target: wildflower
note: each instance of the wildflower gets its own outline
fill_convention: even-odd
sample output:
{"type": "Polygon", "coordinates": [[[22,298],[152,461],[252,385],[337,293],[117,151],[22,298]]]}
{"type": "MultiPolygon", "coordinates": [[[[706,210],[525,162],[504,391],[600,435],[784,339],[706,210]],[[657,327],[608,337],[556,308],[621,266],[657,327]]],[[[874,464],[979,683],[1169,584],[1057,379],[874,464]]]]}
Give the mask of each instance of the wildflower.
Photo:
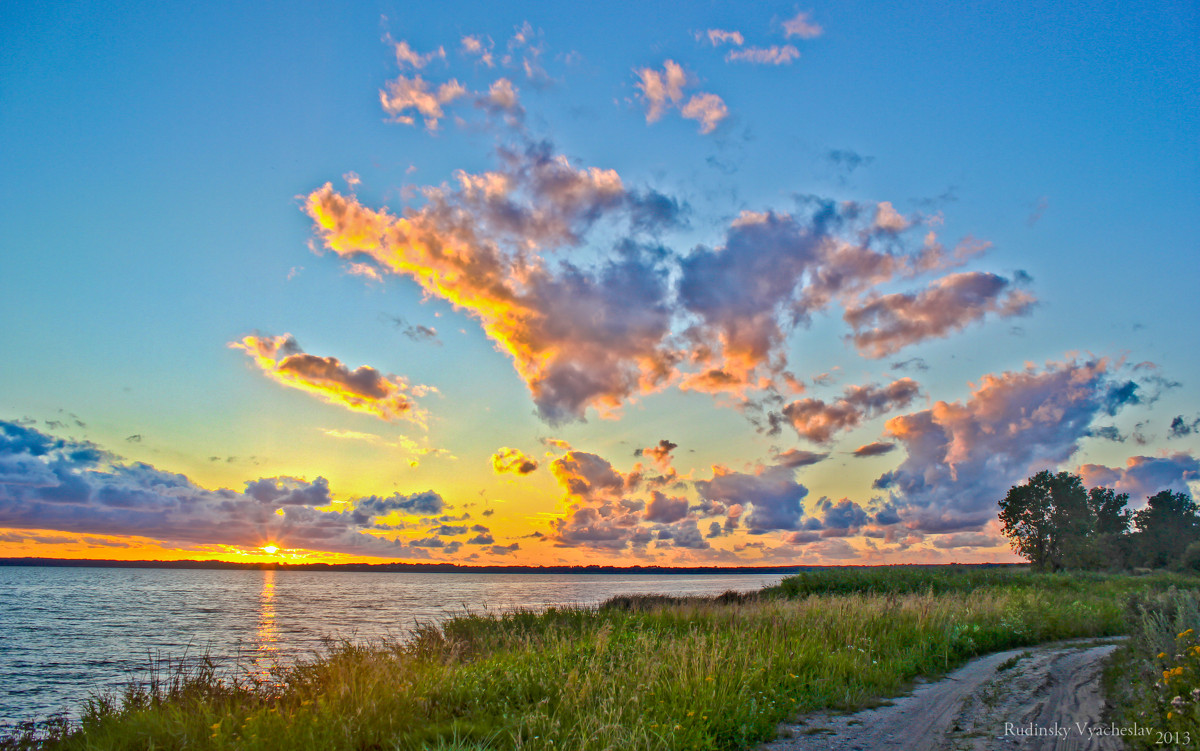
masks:
{"type": "Polygon", "coordinates": [[[1167,656],[1165,652],[1160,652],[1157,656],[1158,659],[1163,659],[1167,656]]]}
{"type": "Polygon", "coordinates": [[[676,724],[673,729],[674,730],[682,730],[682,725],[678,724],[676,724]]]}
{"type": "Polygon", "coordinates": [[[1193,629],[1189,628],[1182,632],[1177,635],[1177,639],[1181,639],[1193,634],[1193,629]]]}
{"type": "Polygon", "coordinates": [[[1170,701],[1171,705],[1177,709],[1182,709],[1186,702],[1182,697],[1177,695],[1170,701]]]}
{"type": "Polygon", "coordinates": [[[1174,713],[1169,711],[1166,716],[1168,720],[1172,719],[1174,715],[1174,713]]]}
{"type": "Polygon", "coordinates": [[[1193,700],[1200,701],[1200,688],[1194,688],[1191,693],[1193,700]]]}

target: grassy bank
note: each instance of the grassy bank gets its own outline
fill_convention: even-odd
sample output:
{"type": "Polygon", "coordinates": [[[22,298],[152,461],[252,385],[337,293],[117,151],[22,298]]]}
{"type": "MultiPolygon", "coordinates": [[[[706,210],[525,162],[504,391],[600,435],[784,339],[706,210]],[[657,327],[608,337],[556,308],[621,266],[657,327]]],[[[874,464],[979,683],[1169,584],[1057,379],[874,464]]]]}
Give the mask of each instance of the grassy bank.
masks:
{"type": "Polygon", "coordinates": [[[1195,579],[1034,573],[1016,568],[901,568],[832,570],[805,574],[751,596],[616,598],[598,609],[568,608],[532,613],[461,617],[423,630],[403,644],[337,646],[321,659],[280,671],[267,682],[222,675],[208,666],[157,677],[155,684],[129,688],[123,696],[93,700],[79,728],[57,730],[51,740],[9,738],[8,745],[71,749],[741,749],[773,737],[777,723],[797,711],[861,705],[900,692],[914,676],[942,673],[976,654],[1063,638],[1108,635],[1128,631],[1129,598],[1151,599],[1170,585],[1194,587],[1195,579]]]}

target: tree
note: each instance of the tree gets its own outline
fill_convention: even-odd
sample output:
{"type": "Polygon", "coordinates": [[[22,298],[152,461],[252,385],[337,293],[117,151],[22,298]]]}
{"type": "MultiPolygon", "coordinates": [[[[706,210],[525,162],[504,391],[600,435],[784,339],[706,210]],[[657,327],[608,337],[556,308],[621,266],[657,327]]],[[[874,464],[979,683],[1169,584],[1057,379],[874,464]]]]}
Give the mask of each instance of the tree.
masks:
{"type": "Polygon", "coordinates": [[[1131,521],[1131,513],[1125,509],[1129,499],[1128,493],[1117,494],[1114,490],[1100,486],[1091,488],[1088,494],[1088,505],[1094,521],[1092,540],[1088,554],[1089,568],[1123,568],[1128,565],[1130,554],[1130,539],[1128,534],[1131,521]]]}
{"type": "Polygon", "coordinates": [[[1184,553],[1190,544],[1200,539],[1200,510],[1190,496],[1184,493],[1164,490],[1149,498],[1144,509],[1134,512],[1133,518],[1137,528],[1134,545],[1139,563],[1156,569],[1181,562],[1184,553]]]}
{"type": "Polygon", "coordinates": [[[1000,518],[1004,532],[1017,552],[1028,559],[1035,567],[1052,569],[1089,567],[1094,564],[1090,551],[1090,539],[1094,534],[1096,518],[1080,477],[1066,472],[1053,473],[1042,471],[1029,478],[1025,484],[1011,487],[1005,498],[1000,501],[1000,518]]]}

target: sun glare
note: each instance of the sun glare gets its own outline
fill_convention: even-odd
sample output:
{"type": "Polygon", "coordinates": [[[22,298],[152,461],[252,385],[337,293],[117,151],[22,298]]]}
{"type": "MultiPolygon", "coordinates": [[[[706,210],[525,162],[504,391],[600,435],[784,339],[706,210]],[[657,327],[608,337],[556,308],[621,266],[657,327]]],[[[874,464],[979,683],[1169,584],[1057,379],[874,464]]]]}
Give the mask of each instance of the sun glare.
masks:
{"type": "Polygon", "coordinates": [[[262,550],[268,554],[275,554],[279,549],[276,545],[267,545],[262,547],[262,550]]]}

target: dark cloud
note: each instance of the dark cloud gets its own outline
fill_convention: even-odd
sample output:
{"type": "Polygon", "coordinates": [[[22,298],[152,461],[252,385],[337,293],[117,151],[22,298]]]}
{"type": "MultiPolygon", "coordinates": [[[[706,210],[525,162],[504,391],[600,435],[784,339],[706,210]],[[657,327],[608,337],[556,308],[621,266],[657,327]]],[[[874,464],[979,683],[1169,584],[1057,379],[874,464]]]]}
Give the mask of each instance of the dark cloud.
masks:
{"type": "Polygon", "coordinates": [[[1200,416],[1190,421],[1179,415],[1174,418],[1170,424],[1168,438],[1180,438],[1188,436],[1197,431],[1200,426],[1200,416]]]}
{"type": "Polygon", "coordinates": [[[1117,427],[1113,426],[1104,426],[1090,429],[1087,435],[1115,442],[1125,442],[1126,436],[1122,435],[1117,427]]]}
{"type": "Polygon", "coordinates": [[[253,549],[271,543],[281,547],[391,557],[426,557],[425,553],[402,541],[364,533],[376,527],[374,518],[395,511],[416,514],[438,513],[445,507],[442,498],[433,492],[353,499],[340,509],[332,505],[329,484],[322,476],[310,481],[293,477],[269,477],[248,481],[241,492],[228,489],[208,490],[197,485],[184,475],[166,472],[144,463],[120,463],[116,457],[91,443],[61,439],[15,423],[0,421],[0,527],[49,530],[96,535],[133,535],[175,545],[226,545],[253,549]]]}
{"type": "Polygon", "coordinates": [[[800,527],[804,514],[803,501],[809,490],[795,481],[793,468],[782,466],[762,467],[755,475],[721,469],[715,470],[713,478],[707,481],[696,481],[695,486],[701,499],[729,506],[750,506],[751,510],[745,521],[746,526],[753,535],[775,530],[794,530],[800,527]]]}
{"type": "Polygon", "coordinates": [[[856,457],[870,457],[883,455],[893,451],[896,447],[896,443],[884,442],[874,442],[859,447],[852,453],[856,457]]]}
{"type": "Polygon", "coordinates": [[[832,149],[826,152],[825,157],[829,162],[842,169],[847,173],[851,173],[860,167],[868,166],[874,161],[874,157],[862,155],[850,149],[832,149]]]}
{"type": "Polygon", "coordinates": [[[836,502],[827,497],[821,497],[814,506],[814,515],[819,519],[823,537],[842,536],[853,533],[869,522],[869,515],[859,504],[847,498],[842,499],[836,502]]]}
{"type": "Polygon", "coordinates": [[[929,367],[925,360],[919,357],[915,357],[904,360],[892,362],[889,367],[894,370],[903,371],[911,368],[911,369],[922,372],[928,371],[929,367]]]}
{"type": "Polygon", "coordinates": [[[400,316],[392,316],[384,315],[384,318],[394,325],[400,332],[404,336],[415,342],[430,342],[439,345],[443,344],[442,343],[435,328],[418,324],[411,324],[404,318],[400,316]]]}
{"type": "Polygon", "coordinates": [[[775,463],[780,466],[788,467],[793,469],[811,465],[819,462],[828,457],[828,453],[822,453],[793,449],[789,449],[779,453],[775,457],[775,463]]]}
{"type": "Polygon", "coordinates": [[[889,490],[892,502],[910,527],[927,532],[950,532],[974,529],[996,516],[996,504],[1009,487],[1041,469],[1053,469],[1074,455],[1082,438],[1091,434],[1091,421],[1107,412],[1111,382],[1109,361],[1101,359],[1084,362],[1051,363],[1040,371],[1032,367],[1022,371],[985,375],[965,402],[938,402],[930,409],[895,417],[887,421],[886,432],[904,446],[907,456],[898,468],[877,478],[875,488],[889,490]]]}
{"type": "Polygon", "coordinates": [[[689,504],[687,499],[683,497],[669,497],[658,491],[652,491],[652,499],[646,507],[645,516],[647,521],[666,523],[676,522],[687,516],[689,504]]]}
{"type": "Polygon", "coordinates": [[[670,467],[672,457],[671,453],[678,445],[666,439],[661,439],[656,446],[638,449],[635,452],[635,456],[644,456],[648,458],[662,471],[667,471],[670,467]]]}

